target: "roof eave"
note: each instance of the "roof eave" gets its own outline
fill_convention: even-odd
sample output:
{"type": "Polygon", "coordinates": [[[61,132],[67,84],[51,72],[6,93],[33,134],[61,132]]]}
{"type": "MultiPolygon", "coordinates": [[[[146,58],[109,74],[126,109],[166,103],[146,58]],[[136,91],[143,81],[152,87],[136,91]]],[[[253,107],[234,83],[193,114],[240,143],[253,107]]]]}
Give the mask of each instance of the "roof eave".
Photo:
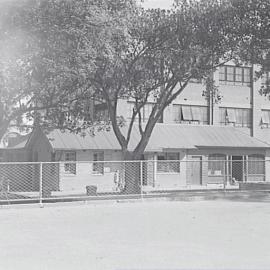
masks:
{"type": "Polygon", "coordinates": [[[209,148],[214,149],[212,148],[216,148],[229,149],[227,148],[233,149],[231,148],[240,149],[270,149],[270,146],[207,146],[197,145],[195,146],[199,149],[200,148],[205,148],[203,149],[209,148]]]}

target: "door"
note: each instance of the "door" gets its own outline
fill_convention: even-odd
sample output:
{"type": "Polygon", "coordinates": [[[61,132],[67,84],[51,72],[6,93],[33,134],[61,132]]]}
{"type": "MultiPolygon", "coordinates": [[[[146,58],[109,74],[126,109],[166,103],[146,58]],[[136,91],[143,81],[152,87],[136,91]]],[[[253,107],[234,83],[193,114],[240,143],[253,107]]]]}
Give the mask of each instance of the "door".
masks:
{"type": "Polygon", "coordinates": [[[243,156],[232,156],[231,163],[232,161],[232,178],[237,181],[243,181],[243,175],[244,163],[243,156]]]}
{"type": "Polygon", "coordinates": [[[202,173],[202,158],[199,156],[193,156],[191,157],[190,166],[190,181],[189,181],[191,185],[201,185],[202,183],[201,179],[202,173]]]}

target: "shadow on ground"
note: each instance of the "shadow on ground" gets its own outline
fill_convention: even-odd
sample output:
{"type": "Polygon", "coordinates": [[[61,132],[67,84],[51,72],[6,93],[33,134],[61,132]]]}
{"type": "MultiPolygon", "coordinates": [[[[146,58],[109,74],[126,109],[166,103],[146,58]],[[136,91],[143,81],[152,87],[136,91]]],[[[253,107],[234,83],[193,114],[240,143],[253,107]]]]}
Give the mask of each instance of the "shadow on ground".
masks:
{"type": "Polygon", "coordinates": [[[199,192],[180,194],[182,193],[176,194],[174,194],[170,199],[174,201],[194,201],[192,200],[201,201],[216,201],[221,200],[225,201],[252,202],[270,202],[270,191],[264,191],[224,191],[212,192],[208,191],[204,192],[199,192]]]}
{"type": "MultiPolygon", "coordinates": [[[[201,191],[177,191],[158,193],[137,194],[131,195],[101,195],[97,194],[96,196],[80,196],[71,198],[69,197],[51,197],[42,199],[42,203],[72,202],[81,201],[116,201],[120,202],[131,201],[151,200],[182,201],[221,201],[254,202],[270,202],[270,190],[251,190],[245,191],[233,190],[218,190],[212,191],[207,190],[201,191]]],[[[13,204],[36,204],[41,202],[38,198],[27,198],[27,197],[14,194],[8,194],[8,197],[2,194],[0,196],[0,205],[13,204]]]]}

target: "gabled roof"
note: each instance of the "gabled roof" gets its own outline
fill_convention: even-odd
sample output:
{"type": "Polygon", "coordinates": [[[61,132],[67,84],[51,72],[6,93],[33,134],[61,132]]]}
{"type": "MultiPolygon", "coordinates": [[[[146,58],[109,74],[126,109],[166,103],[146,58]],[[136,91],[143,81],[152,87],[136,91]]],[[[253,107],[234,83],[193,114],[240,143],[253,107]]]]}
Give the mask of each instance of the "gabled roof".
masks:
{"type": "Polygon", "coordinates": [[[36,127],[31,133],[24,135],[20,135],[10,141],[8,145],[5,149],[30,149],[37,143],[39,143],[38,139],[40,139],[45,140],[49,147],[51,148],[51,145],[47,137],[40,127],[36,127]]]}
{"type": "MultiPolygon", "coordinates": [[[[157,124],[154,129],[146,149],[147,152],[162,151],[165,149],[183,149],[214,148],[270,148],[270,145],[263,142],[242,132],[237,128],[225,126],[210,126],[190,125],[168,124],[157,124]]],[[[47,135],[48,138],[53,149],[60,150],[83,150],[87,149],[98,150],[122,150],[112,130],[108,131],[100,131],[94,136],[87,132],[85,136],[68,132],[62,132],[59,130],[54,130],[47,135]]],[[[129,150],[133,151],[140,138],[140,134],[137,127],[134,127],[129,145],[129,150]]],[[[127,129],[124,128],[122,130],[124,134],[127,129]]]]}

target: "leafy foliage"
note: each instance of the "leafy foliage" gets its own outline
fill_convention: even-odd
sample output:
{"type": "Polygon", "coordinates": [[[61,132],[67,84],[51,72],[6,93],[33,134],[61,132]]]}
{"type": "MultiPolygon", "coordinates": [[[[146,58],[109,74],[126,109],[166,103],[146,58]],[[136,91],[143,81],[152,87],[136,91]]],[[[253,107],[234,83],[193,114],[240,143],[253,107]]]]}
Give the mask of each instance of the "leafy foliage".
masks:
{"type": "Polygon", "coordinates": [[[265,39],[269,34],[269,15],[265,10],[269,5],[267,0],[219,0],[188,0],[176,1],[174,9],[170,10],[151,9],[145,10],[141,8],[132,0],[31,0],[20,2],[10,17],[10,9],[6,9],[0,31],[2,47],[9,48],[11,56],[1,60],[4,64],[1,71],[1,90],[3,94],[0,101],[1,118],[2,128],[24,113],[27,117],[35,120],[33,124],[45,127],[56,127],[77,132],[109,124],[112,128],[127,158],[138,159],[144,151],[155,125],[159,120],[164,111],[183,91],[191,79],[206,79],[207,88],[217,92],[210,77],[211,72],[218,66],[230,60],[263,62],[269,48],[265,39]],[[126,121],[125,117],[117,113],[122,100],[134,101],[133,113],[130,121],[126,121]],[[134,125],[138,125],[141,138],[132,154],[128,152],[128,146],[134,125]],[[108,110],[108,116],[105,121],[95,118],[94,107],[104,105],[108,110]],[[154,103],[148,122],[144,125],[142,121],[142,112],[148,102],[154,103]],[[7,44],[19,45],[11,50],[7,44]],[[120,128],[126,126],[126,133],[120,128]],[[13,36],[16,42],[10,41],[13,36]]]}

